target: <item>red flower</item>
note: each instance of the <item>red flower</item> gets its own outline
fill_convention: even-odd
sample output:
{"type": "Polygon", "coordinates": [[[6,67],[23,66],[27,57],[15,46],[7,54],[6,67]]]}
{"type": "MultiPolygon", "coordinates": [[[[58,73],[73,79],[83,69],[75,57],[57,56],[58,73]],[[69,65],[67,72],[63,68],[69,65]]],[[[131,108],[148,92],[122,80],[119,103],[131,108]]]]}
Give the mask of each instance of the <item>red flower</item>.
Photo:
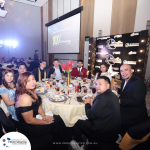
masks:
{"type": "Polygon", "coordinates": [[[62,66],[62,70],[64,70],[69,73],[70,72],[72,71],[74,61],[73,63],[71,59],[70,63],[68,60],[67,63],[68,64],[61,64],[62,66]]]}

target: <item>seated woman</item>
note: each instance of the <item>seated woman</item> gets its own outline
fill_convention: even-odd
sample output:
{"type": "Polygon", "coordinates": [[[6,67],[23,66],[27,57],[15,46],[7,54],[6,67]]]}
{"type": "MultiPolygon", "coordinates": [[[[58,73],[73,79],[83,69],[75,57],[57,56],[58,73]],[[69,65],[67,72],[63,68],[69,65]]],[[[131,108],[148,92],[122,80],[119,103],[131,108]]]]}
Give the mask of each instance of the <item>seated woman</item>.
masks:
{"type": "MultiPolygon", "coordinates": [[[[63,142],[67,142],[71,141],[71,137],[62,119],[58,116],[46,116],[42,108],[41,103],[41,99],[38,97],[37,96],[35,90],[36,81],[34,75],[30,72],[25,72],[21,74],[20,75],[17,83],[18,85],[16,90],[15,99],[16,103],[15,104],[16,112],[19,122],[19,131],[28,137],[34,137],[50,134],[55,138],[55,141],[63,142]],[[39,114],[42,116],[42,120],[36,118],[36,115],[39,114]]],[[[68,145],[63,145],[66,146],[68,145]]]]}
{"type": "Polygon", "coordinates": [[[111,75],[106,71],[108,71],[107,66],[105,63],[103,63],[100,65],[100,69],[98,73],[96,73],[95,79],[96,79],[101,76],[107,76],[110,80],[110,82],[112,78],[111,75]]]}
{"type": "Polygon", "coordinates": [[[15,96],[16,86],[14,77],[14,73],[13,70],[9,69],[7,70],[5,70],[3,74],[2,80],[2,84],[0,88],[0,94],[3,100],[4,101],[9,112],[12,117],[12,120],[16,127],[18,128],[18,120],[15,112],[16,112],[14,107],[15,101],[15,96]]]}

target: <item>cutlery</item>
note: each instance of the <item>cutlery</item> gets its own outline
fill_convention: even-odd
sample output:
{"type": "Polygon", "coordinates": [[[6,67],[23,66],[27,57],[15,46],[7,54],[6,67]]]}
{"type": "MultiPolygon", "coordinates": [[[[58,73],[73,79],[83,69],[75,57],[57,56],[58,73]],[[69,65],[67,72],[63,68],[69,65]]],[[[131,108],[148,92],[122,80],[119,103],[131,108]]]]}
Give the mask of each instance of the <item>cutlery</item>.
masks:
{"type": "Polygon", "coordinates": [[[69,103],[70,105],[71,99],[70,97],[69,103]]]}
{"type": "Polygon", "coordinates": [[[65,104],[67,100],[65,100],[64,103],[65,104]]]}

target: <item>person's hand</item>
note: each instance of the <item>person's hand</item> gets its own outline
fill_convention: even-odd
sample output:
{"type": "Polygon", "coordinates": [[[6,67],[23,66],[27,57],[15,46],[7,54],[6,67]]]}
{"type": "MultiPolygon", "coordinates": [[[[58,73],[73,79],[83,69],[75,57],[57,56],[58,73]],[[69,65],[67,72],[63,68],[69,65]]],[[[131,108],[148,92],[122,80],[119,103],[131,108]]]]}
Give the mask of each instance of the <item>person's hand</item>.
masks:
{"type": "Polygon", "coordinates": [[[119,104],[121,104],[121,99],[119,99],[119,104]]]}
{"type": "Polygon", "coordinates": [[[64,73],[62,71],[61,76],[64,76],[64,73]]]}
{"type": "Polygon", "coordinates": [[[45,122],[46,121],[47,124],[53,123],[54,121],[54,120],[53,116],[47,116],[47,115],[42,118],[45,122]]]}
{"type": "Polygon", "coordinates": [[[80,72],[81,77],[83,74],[83,72],[80,72]]]}
{"type": "Polygon", "coordinates": [[[56,76],[56,73],[54,71],[53,76],[56,76]]]}
{"type": "Polygon", "coordinates": [[[95,99],[91,98],[90,104],[92,107],[93,104],[93,100],[95,99]]]}
{"type": "Polygon", "coordinates": [[[85,104],[89,103],[91,106],[91,101],[90,97],[87,97],[84,102],[85,104]]]}

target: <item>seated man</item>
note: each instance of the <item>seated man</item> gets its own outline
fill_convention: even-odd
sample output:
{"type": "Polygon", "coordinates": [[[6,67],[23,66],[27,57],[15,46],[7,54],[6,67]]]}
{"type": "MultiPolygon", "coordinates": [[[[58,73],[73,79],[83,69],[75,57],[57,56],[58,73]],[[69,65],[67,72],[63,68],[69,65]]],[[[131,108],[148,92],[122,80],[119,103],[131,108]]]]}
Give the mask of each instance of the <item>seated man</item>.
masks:
{"type": "Polygon", "coordinates": [[[34,74],[36,81],[40,81],[48,76],[47,75],[45,68],[46,66],[46,61],[45,60],[41,60],[40,63],[40,67],[39,68],[35,68],[32,73],[34,74]]]}
{"type": "Polygon", "coordinates": [[[27,71],[26,66],[24,63],[20,63],[18,67],[18,73],[13,76],[15,76],[15,80],[17,84],[17,82],[18,78],[20,74],[27,71]]]}
{"type": "Polygon", "coordinates": [[[81,77],[86,78],[87,76],[87,69],[85,68],[83,68],[83,60],[78,60],[77,63],[77,67],[74,67],[72,71],[71,76],[77,77],[81,77]]]}
{"type": "Polygon", "coordinates": [[[54,59],[53,64],[55,66],[50,67],[49,69],[48,78],[52,77],[50,76],[52,75],[56,77],[60,77],[65,75],[64,74],[60,65],[59,64],[59,60],[58,59],[54,59]]]}
{"type": "MultiPolygon", "coordinates": [[[[130,65],[126,64],[125,64],[120,67],[121,76],[124,78],[122,79],[124,79],[121,84],[121,91],[119,91],[120,96],[119,99],[121,115],[121,121],[122,131],[122,135],[124,135],[128,130],[130,128],[141,123],[147,119],[148,117],[146,106],[145,98],[147,93],[147,88],[144,82],[143,81],[132,74],[132,70],[130,65]]],[[[115,87],[114,85],[114,89],[117,90],[115,87]]]]}
{"type": "MultiPolygon", "coordinates": [[[[98,142],[101,149],[107,149],[105,150],[113,149],[115,145],[115,141],[116,141],[118,137],[118,133],[120,133],[120,113],[119,100],[117,96],[110,90],[110,81],[108,77],[104,76],[101,76],[97,79],[96,84],[96,88],[98,95],[95,97],[93,103],[89,98],[85,99],[85,110],[88,120],[78,120],[78,121],[73,128],[73,133],[77,142],[83,142],[82,135],[83,134],[91,141],[98,142]]],[[[79,147],[75,141],[71,142],[71,146],[76,149],[79,148],[79,147]]]]}

